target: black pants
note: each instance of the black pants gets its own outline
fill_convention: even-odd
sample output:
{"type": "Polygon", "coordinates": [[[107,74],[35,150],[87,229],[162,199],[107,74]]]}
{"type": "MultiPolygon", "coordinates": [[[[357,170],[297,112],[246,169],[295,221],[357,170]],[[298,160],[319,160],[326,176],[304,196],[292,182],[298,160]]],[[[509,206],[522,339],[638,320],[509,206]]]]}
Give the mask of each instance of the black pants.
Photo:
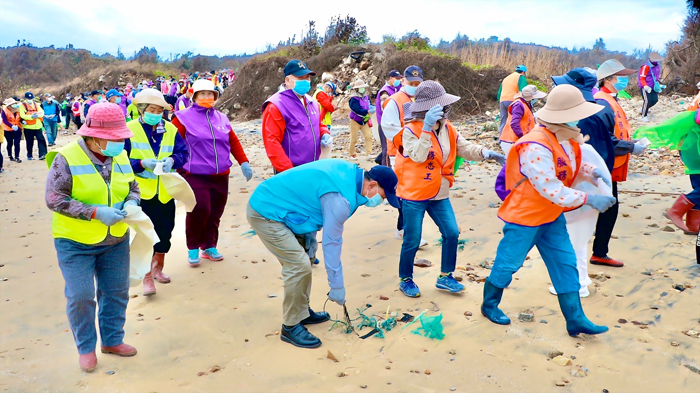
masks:
{"type": "Polygon", "coordinates": [[[73,116],[73,121],[77,128],[79,129],[82,125],[81,117],[79,117],[73,116]]]}
{"type": "Polygon", "coordinates": [[[643,99],[643,105],[641,111],[641,116],[647,116],[649,109],[655,105],[658,101],[658,93],[653,90],[648,94],[642,87],[641,91],[643,99]]]}
{"type": "Polygon", "coordinates": [[[158,236],[160,241],[154,245],[154,252],[159,253],[167,253],[171,247],[170,241],[175,224],[175,219],[176,207],[175,200],[171,200],[166,204],[161,203],[156,195],[152,199],[148,200],[141,199],[141,207],[145,214],[149,216],[154,226],[155,231],[158,236]]]}
{"type": "Polygon", "coordinates": [[[376,163],[380,165],[389,166],[389,160],[387,150],[387,142],[385,134],[383,132],[381,125],[378,125],[378,132],[380,140],[381,148],[381,152],[379,156],[375,160],[376,163]]]}
{"type": "Polygon", "coordinates": [[[47,152],[47,145],[43,135],[42,129],[32,129],[34,130],[25,129],[24,131],[27,153],[27,158],[33,158],[33,153],[34,139],[38,140],[37,141],[39,154],[39,158],[46,156],[47,152]]]}
{"type": "Polygon", "coordinates": [[[404,221],[402,209],[403,206],[402,201],[401,199],[398,199],[399,205],[399,210],[398,208],[399,215],[397,221],[397,230],[399,230],[399,231],[404,229],[404,221]]]}
{"type": "Polygon", "coordinates": [[[5,138],[7,143],[7,152],[10,159],[19,158],[20,149],[21,133],[23,131],[4,131],[5,138]],[[15,154],[13,156],[13,147],[15,154]]]}
{"type": "MultiPolygon", "coordinates": [[[[597,222],[592,251],[594,256],[602,258],[608,256],[609,248],[609,242],[615,225],[619,210],[619,201],[605,212],[600,214],[597,222]]],[[[618,196],[618,182],[612,182],[612,191],[613,195],[617,200],[618,196]]]]}

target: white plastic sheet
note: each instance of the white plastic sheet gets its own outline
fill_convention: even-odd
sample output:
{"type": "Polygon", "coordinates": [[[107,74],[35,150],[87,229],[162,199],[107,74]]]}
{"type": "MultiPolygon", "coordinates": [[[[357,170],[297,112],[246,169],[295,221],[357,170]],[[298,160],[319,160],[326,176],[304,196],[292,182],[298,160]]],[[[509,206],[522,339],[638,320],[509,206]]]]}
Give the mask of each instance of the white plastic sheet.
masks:
{"type": "Polygon", "coordinates": [[[191,212],[196,204],[196,198],[193,191],[187,182],[182,176],[175,172],[163,173],[163,163],[159,162],[153,172],[155,174],[160,176],[160,180],[166,189],[169,195],[175,200],[180,202],[184,205],[187,212],[191,212]]]}
{"type": "MultiPolygon", "coordinates": [[[[579,272],[580,283],[582,287],[590,285],[592,282],[588,275],[588,243],[590,239],[594,234],[599,212],[589,206],[583,206],[578,209],[565,213],[565,217],[567,222],[567,230],[577,258],[577,268],[579,272]]],[[[574,181],[571,188],[585,192],[590,195],[601,195],[612,196],[612,189],[608,186],[602,180],[598,180],[597,186],[577,177],[574,181]]],[[[588,144],[581,145],[582,155],[582,162],[591,164],[602,171],[607,179],[611,181],[611,176],[608,170],[605,162],[599,154],[588,144]]]]}
{"type": "Polygon", "coordinates": [[[130,286],[133,287],[140,285],[143,278],[150,270],[154,244],[158,243],[159,239],[154,229],[153,224],[148,216],[142,210],[140,206],[127,205],[124,209],[127,211],[127,215],[122,221],[130,226],[130,272],[129,276],[130,280],[130,286]]]}

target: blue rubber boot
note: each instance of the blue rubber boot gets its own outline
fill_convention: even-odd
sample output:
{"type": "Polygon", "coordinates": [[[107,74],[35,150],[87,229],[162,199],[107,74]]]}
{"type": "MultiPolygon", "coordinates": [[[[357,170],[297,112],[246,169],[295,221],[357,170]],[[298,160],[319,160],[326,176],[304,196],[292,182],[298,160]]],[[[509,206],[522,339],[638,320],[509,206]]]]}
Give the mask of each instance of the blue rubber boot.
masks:
{"type": "Polygon", "coordinates": [[[593,324],[585,315],[581,303],[578,291],[573,293],[559,294],[558,297],[559,303],[563,314],[566,320],[567,330],[570,336],[574,337],[581,333],[592,335],[606,332],[609,330],[607,326],[601,326],[593,324]]]}
{"type": "Polygon", "coordinates": [[[482,314],[494,323],[502,325],[507,325],[511,323],[511,320],[497,307],[500,303],[504,289],[492,285],[487,278],[484,283],[484,297],[481,309],[482,314]]]}

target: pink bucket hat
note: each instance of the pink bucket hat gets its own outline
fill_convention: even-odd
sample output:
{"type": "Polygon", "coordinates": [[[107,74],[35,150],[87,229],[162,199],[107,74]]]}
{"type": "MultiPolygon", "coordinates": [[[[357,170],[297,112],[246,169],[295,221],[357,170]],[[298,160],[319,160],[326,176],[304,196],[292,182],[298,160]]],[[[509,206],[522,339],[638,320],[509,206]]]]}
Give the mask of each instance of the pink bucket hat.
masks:
{"type": "Polygon", "coordinates": [[[127,127],[125,117],[122,110],[119,105],[111,103],[99,103],[91,106],[88,111],[87,117],[83,125],[77,132],[78,135],[90,137],[94,137],[109,140],[127,139],[133,137],[132,131],[127,127]]]}

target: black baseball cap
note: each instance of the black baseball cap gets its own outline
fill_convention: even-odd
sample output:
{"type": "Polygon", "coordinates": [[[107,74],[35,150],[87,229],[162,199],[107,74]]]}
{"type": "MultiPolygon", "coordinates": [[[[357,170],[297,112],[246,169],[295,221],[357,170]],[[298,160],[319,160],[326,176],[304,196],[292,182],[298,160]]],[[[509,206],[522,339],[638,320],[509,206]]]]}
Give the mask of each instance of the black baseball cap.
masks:
{"type": "Polygon", "coordinates": [[[398,183],[398,179],[394,171],[390,167],[379,165],[372,167],[368,173],[370,177],[378,183],[380,187],[384,190],[386,198],[390,205],[396,208],[400,208],[399,202],[396,196],[396,188],[398,183]]]}
{"type": "Polygon", "coordinates": [[[421,69],[417,66],[413,65],[406,68],[403,76],[409,81],[418,81],[422,82],[423,80],[423,73],[421,69]]]}
{"type": "Polygon", "coordinates": [[[25,99],[34,99],[34,96],[32,92],[26,92],[24,96],[25,99]]]}
{"type": "Polygon", "coordinates": [[[285,76],[294,75],[292,76],[301,77],[309,74],[315,77],[316,73],[308,69],[308,67],[305,63],[300,60],[290,60],[284,68],[284,72],[285,76]]]}
{"type": "Polygon", "coordinates": [[[391,70],[388,75],[389,78],[393,77],[397,78],[401,78],[402,77],[401,73],[397,70],[391,70]]]}
{"type": "Polygon", "coordinates": [[[97,94],[101,94],[101,92],[97,90],[93,90],[90,94],[90,96],[97,95],[97,94]]]}

